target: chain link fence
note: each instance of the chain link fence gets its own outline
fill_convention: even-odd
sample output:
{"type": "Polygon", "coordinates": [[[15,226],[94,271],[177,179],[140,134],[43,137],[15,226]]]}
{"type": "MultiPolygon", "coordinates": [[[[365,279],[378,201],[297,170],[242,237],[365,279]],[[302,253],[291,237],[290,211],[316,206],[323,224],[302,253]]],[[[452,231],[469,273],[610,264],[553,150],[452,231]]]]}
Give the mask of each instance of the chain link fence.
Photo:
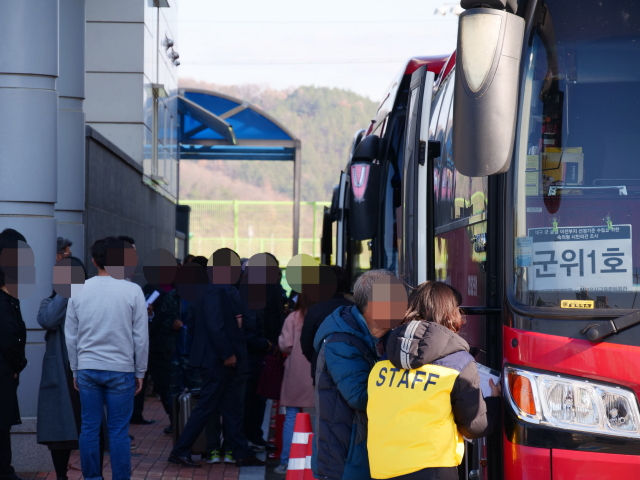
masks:
{"type": "MultiPolygon", "coordinates": [[[[293,201],[227,201],[187,200],[180,203],[191,206],[190,223],[191,236],[190,241],[190,253],[208,257],[216,250],[223,247],[231,248],[241,257],[250,257],[256,253],[269,252],[277,257],[282,267],[286,266],[292,256],[293,248],[293,201]]],[[[307,254],[320,259],[320,242],[322,231],[323,210],[325,206],[329,207],[331,202],[301,202],[299,252],[307,254]]]]}

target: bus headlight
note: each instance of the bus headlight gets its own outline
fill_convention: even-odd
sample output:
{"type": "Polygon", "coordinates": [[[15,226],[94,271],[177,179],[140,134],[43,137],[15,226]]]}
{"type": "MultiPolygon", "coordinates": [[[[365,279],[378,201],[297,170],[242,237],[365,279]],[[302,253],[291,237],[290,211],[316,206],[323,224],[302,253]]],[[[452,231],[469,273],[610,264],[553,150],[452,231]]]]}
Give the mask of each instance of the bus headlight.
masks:
{"type": "Polygon", "coordinates": [[[518,417],[527,422],[575,431],[580,431],[595,434],[601,434],[640,438],[640,414],[635,393],[625,388],[593,381],[574,379],[560,375],[531,371],[506,365],[505,370],[505,386],[507,393],[507,399],[518,417]]]}

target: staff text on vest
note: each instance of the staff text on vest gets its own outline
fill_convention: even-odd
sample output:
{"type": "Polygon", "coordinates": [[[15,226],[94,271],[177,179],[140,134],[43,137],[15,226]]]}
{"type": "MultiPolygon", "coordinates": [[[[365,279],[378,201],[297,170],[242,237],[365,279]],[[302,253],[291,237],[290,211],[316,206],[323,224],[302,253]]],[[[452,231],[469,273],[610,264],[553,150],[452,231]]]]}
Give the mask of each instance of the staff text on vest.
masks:
{"type": "Polygon", "coordinates": [[[389,371],[386,367],[382,367],[379,373],[379,381],[376,382],[376,386],[380,387],[384,385],[386,381],[388,372],[392,372],[389,382],[389,387],[393,387],[393,382],[397,373],[401,371],[403,372],[396,386],[399,387],[404,384],[405,388],[409,388],[409,384],[411,384],[411,389],[414,389],[416,383],[424,383],[423,391],[426,391],[429,385],[436,385],[436,381],[431,380],[440,378],[440,375],[432,373],[427,374],[426,372],[419,370],[412,371],[395,368],[390,368],[389,371]],[[422,376],[426,377],[426,381],[422,377],[422,376]]]}

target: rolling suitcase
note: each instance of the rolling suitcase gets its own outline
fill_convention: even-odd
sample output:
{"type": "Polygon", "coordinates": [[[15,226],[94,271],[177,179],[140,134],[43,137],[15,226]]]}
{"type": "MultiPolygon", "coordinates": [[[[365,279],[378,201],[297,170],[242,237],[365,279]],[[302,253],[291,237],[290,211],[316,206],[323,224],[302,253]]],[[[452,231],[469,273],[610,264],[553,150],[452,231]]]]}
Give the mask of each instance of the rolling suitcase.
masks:
{"type": "MultiPolygon", "coordinates": [[[[173,444],[176,444],[193,410],[197,404],[199,396],[199,390],[193,390],[190,392],[181,394],[174,396],[173,403],[172,421],[173,425],[173,444]]],[[[192,454],[197,455],[204,455],[208,454],[207,449],[207,440],[204,428],[201,434],[191,448],[192,454]]]]}

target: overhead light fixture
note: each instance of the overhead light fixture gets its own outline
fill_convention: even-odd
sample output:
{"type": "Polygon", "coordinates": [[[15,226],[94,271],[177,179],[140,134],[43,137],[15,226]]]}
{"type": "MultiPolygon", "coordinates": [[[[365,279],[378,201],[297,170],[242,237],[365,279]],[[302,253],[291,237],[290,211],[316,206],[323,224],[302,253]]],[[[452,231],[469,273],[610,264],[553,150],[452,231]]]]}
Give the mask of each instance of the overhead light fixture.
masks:
{"type": "Polygon", "coordinates": [[[174,46],[174,41],[168,37],[167,36],[163,42],[164,45],[166,50],[174,46]]]}
{"type": "Polygon", "coordinates": [[[176,67],[179,66],[180,66],[181,62],[180,64],[180,61],[177,60],[173,62],[176,67]]]}
{"type": "Polygon", "coordinates": [[[159,98],[165,98],[169,97],[169,96],[163,84],[159,84],[155,83],[151,84],[153,95],[159,98]]]}
{"type": "Polygon", "coordinates": [[[171,57],[174,61],[178,59],[180,56],[178,52],[174,51],[171,52],[171,57]]]}
{"type": "Polygon", "coordinates": [[[446,15],[447,11],[446,12],[446,7],[443,5],[438,7],[435,10],[434,15],[446,15]]]}

